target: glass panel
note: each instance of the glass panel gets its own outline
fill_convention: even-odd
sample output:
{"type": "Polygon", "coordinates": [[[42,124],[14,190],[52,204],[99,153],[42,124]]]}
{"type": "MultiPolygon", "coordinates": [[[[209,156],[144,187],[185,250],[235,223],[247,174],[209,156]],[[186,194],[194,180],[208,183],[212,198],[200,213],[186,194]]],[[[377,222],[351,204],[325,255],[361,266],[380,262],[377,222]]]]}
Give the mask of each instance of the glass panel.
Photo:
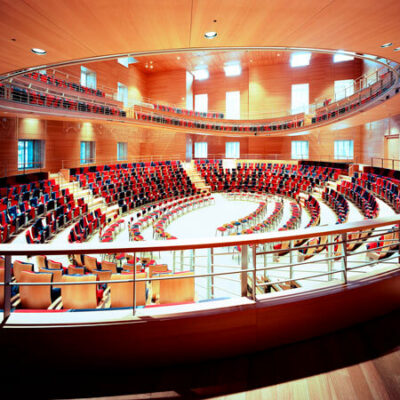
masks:
{"type": "Polygon", "coordinates": [[[292,113],[295,114],[304,112],[307,113],[309,112],[309,84],[307,83],[305,84],[296,84],[292,85],[292,90],[291,103],[292,113]]]}
{"type": "Polygon", "coordinates": [[[226,119],[240,119],[240,91],[233,91],[231,92],[226,92],[226,119]]]}
{"type": "Polygon", "coordinates": [[[197,94],[199,95],[195,95],[195,111],[200,112],[207,112],[208,110],[208,95],[206,94],[197,94]]]}
{"type": "Polygon", "coordinates": [[[208,147],[207,142],[196,142],[195,145],[195,158],[207,158],[208,154],[208,147]]]}
{"type": "Polygon", "coordinates": [[[354,80],[349,79],[351,80],[339,80],[334,82],[335,100],[337,101],[350,96],[354,94],[354,80]]]}
{"type": "Polygon", "coordinates": [[[240,156],[240,142],[226,142],[226,158],[239,158],[240,156]]]}

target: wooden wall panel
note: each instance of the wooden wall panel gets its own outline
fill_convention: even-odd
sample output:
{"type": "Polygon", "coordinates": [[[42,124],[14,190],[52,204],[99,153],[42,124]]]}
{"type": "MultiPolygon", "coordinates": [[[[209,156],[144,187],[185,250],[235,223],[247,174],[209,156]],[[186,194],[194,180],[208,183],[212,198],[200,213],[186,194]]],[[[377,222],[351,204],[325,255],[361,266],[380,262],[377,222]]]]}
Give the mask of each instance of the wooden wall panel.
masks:
{"type": "Polygon", "coordinates": [[[334,80],[354,79],[362,76],[362,62],[358,59],[340,63],[333,63],[331,55],[313,54],[311,61],[309,66],[292,68],[289,64],[280,64],[261,66],[250,66],[249,73],[249,111],[250,115],[265,112],[274,115],[282,115],[291,109],[291,84],[309,83],[309,92],[310,104],[319,98],[332,98],[334,80]]]}
{"type": "Polygon", "coordinates": [[[176,105],[179,107],[186,108],[186,71],[182,69],[180,70],[161,72],[157,73],[157,72],[145,74],[146,75],[147,91],[147,96],[155,102],[168,103],[176,105]]]}
{"type": "Polygon", "coordinates": [[[249,73],[248,69],[242,70],[241,76],[233,77],[226,77],[224,72],[211,73],[209,78],[201,81],[197,80],[194,81],[194,95],[199,94],[208,94],[208,110],[226,113],[226,92],[231,91],[240,91],[240,113],[242,119],[248,119],[249,91],[249,73]]]}
{"type": "MultiPolygon", "coordinates": [[[[116,97],[118,82],[128,86],[128,96],[132,99],[142,99],[147,96],[146,89],[146,75],[132,64],[127,68],[116,61],[118,60],[108,60],[110,61],[105,61],[83,64],[87,68],[96,72],[97,87],[109,94],[113,94],[116,97]]],[[[63,79],[73,82],[80,83],[80,79],[81,69],[80,65],[73,65],[71,66],[58,69],[61,73],[55,75],[63,79]]]]}

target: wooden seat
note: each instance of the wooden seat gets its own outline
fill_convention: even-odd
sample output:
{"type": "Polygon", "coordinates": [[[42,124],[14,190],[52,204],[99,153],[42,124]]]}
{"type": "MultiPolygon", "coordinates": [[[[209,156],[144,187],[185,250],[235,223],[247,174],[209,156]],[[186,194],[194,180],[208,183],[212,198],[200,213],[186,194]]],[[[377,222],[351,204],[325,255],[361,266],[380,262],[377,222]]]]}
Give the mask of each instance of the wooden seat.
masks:
{"type": "MultiPolygon", "coordinates": [[[[126,307],[133,307],[133,282],[129,282],[125,283],[109,283],[110,290],[111,308],[126,307]]],[[[146,281],[136,282],[136,304],[137,306],[146,304],[146,281]]],[[[119,274],[111,274],[111,280],[130,280],[134,279],[134,273],[123,273],[119,274]]],[[[147,277],[147,273],[136,273],[136,279],[143,279],[147,277]]]]}
{"type": "Polygon", "coordinates": [[[143,267],[142,265],[137,265],[131,264],[125,263],[127,264],[123,264],[122,267],[123,270],[126,271],[130,272],[135,270],[136,267],[136,271],[139,272],[141,271],[143,267]]]}
{"type": "Polygon", "coordinates": [[[71,275],[83,275],[85,272],[84,267],[78,267],[73,265],[69,265],[71,266],[68,266],[68,274],[71,275]]]}
{"type": "Polygon", "coordinates": [[[97,259],[94,257],[86,255],[84,255],[84,267],[85,267],[91,272],[95,270],[97,270],[97,259]]]}
{"type": "Polygon", "coordinates": [[[13,274],[16,281],[19,282],[20,280],[21,272],[24,271],[32,272],[33,270],[33,264],[22,262],[18,260],[15,260],[13,264],[13,274]]]}
{"type": "MultiPolygon", "coordinates": [[[[54,283],[61,282],[62,280],[63,270],[61,269],[53,269],[39,268],[39,272],[52,274],[52,282],[54,283]]],[[[61,286],[59,286],[53,285],[53,288],[61,288],[61,286]]]]}
{"type": "MultiPolygon", "coordinates": [[[[149,276],[150,278],[154,276],[156,274],[168,272],[172,272],[168,270],[168,266],[165,264],[159,264],[157,265],[153,265],[149,266],[149,276]]],[[[154,281],[151,281],[151,296],[153,301],[157,301],[155,300],[159,297],[159,293],[160,281],[158,280],[154,281]]]]}
{"type": "Polygon", "coordinates": [[[392,232],[388,232],[380,237],[378,243],[378,247],[382,247],[376,251],[370,251],[366,253],[368,258],[371,260],[380,260],[391,256],[394,252],[394,248],[398,245],[394,243],[398,241],[397,233],[392,232]]]}
{"type": "Polygon", "coordinates": [[[117,273],[117,264],[115,263],[103,260],[101,264],[101,269],[104,270],[109,270],[113,272],[111,273],[117,273]]]}
{"type": "Polygon", "coordinates": [[[40,256],[36,256],[36,258],[38,269],[43,268],[47,268],[47,257],[43,255],[38,255],[40,256]]]}
{"type": "MultiPolygon", "coordinates": [[[[305,252],[299,252],[298,257],[298,261],[301,262],[302,262],[310,258],[317,253],[317,247],[313,247],[305,249],[305,252]]],[[[308,240],[307,245],[310,246],[314,246],[319,244],[319,238],[312,238],[308,240]]]]}
{"type": "Polygon", "coordinates": [[[101,269],[103,270],[93,270],[93,272],[96,276],[98,281],[106,281],[111,279],[111,276],[113,272],[110,270],[105,270],[101,269]]]}
{"type": "Polygon", "coordinates": [[[97,308],[96,286],[96,275],[92,274],[88,274],[84,275],[62,275],[62,282],[80,282],[89,281],[95,284],[67,285],[62,285],[61,290],[61,301],[60,306],[65,309],[92,309],[97,308]]]}
{"type": "Polygon", "coordinates": [[[82,267],[84,266],[84,264],[82,260],[82,255],[80,254],[74,254],[73,257],[74,262],[77,266],[82,267]]]}
{"type": "Polygon", "coordinates": [[[47,263],[48,267],[46,268],[51,269],[61,269],[62,271],[62,264],[61,262],[57,262],[52,260],[48,260],[47,263]]]}
{"type": "Polygon", "coordinates": [[[177,303],[184,302],[189,302],[194,301],[195,293],[195,287],[193,275],[193,272],[182,272],[180,273],[163,275],[162,277],[183,276],[187,276],[187,278],[179,279],[160,279],[159,298],[159,304],[177,303]]]}
{"type": "MultiPolygon", "coordinates": [[[[19,285],[19,301],[13,303],[13,306],[19,305],[20,302],[22,308],[33,309],[46,309],[50,307],[52,303],[51,298],[51,285],[39,286],[27,286],[19,285]]],[[[20,271],[19,283],[51,283],[53,275],[50,273],[38,273],[26,271],[20,271]]]]}

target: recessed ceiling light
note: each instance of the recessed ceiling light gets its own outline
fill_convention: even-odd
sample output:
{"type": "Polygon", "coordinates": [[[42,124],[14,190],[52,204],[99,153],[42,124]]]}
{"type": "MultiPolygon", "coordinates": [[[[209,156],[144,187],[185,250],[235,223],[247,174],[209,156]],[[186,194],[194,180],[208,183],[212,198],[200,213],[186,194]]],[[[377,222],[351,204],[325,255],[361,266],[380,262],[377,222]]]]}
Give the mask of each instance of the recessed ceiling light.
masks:
{"type": "Polygon", "coordinates": [[[151,64],[154,62],[150,61],[150,65],[151,64]]]}
{"type": "Polygon", "coordinates": [[[390,42],[391,43],[386,43],[380,46],[383,47],[381,48],[389,47],[393,44],[390,42]]]}
{"type": "Polygon", "coordinates": [[[280,53],[278,53],[277,56],[280,57],[280,53]]]}
{"type": "Polygon", "coordinates": [[[208,39],[212,39],[216,37],[217,36],[217,32],[211,31],[210,32],[206,32],[204,35],[204,37],[208,39]]]}
{"type": "Polygon", "coordinates": [[[39,48],[32,48],[31,51],[35,54],[42,55],[44,55],[48,52],[44,50],[39,48]]]}
{"type": "Polygon", "coordinates": [[[148,64],[147,65],[146,63],[145,68],[148,68],[148,64]]]}
{"type": "Polygon", "coordinates": [[[150,65],[150,69],[153,69],[153,65],[150,65]]]}
{"type": "Polygon", "coordinates": [[[179,56],[177,56],[177,60],[180,60],[182,58],[179,56]]]}

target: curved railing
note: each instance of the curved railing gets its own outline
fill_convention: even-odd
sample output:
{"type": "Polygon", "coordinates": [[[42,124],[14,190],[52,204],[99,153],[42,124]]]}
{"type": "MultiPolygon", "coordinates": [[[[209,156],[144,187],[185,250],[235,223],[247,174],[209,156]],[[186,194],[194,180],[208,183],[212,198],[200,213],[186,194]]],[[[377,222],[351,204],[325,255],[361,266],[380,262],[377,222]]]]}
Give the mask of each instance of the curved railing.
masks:
{"type": "MultiPolygon", "coordinates": [[[[5,257],[4,280],[1,284],[4,295],[4,307],[3,318],[5,322],[12,314],[11,302],[13,287],[55,285],[55,283],[32,283],[16,282],[12,280],[11,271],[12,257],[25,256],[42,256],[92,254],[105,255],[128,252],[133,253],[133,257],[159,253],[171,257],[170,276],[137,277],[138,272],[134,268],[132,280],[83,280],[79,282],[57,282],[57,286],[112,284],[133,283],[133,315],[138,311],[136,304],[138,285],[178,279],[188,279],[187,275],[176,274],[188,268],[191,273],[190,278],[194,280],[196,289],[203,290],[203,300],[210,301],[221,297],[221,291],[229,294],[231,298],[250,297],[254,301],[269,301],[264,295],[277,287],[288,289],[303,286],[302,282],[312,282],[312,286],[305,285],[302,290],[324,288],[328,284],[342,286],[375,273],[375,265],[391,270],[399,270],[399,231],[400,217],[396,216],[332,226],[318,227],[301,230],[213,238],[142,242],[126,245],[85,243],[76,245],[66,244],[60,247],[49,244],[26,246],[20,246],[9,244],[0,246],[0,254],[5,257]],[[326,257],[313,257],[301,262],[296,261],[296,253],[309,253],[312,249],[322,246],[311,241],[299,246],[294,245],[305,239],[325,237],[326,257]],[[270,261],[280,250],[274,250],[274,243],[290,244],[285,247],[288,256],[281,257],[279,265],[270,261]],[[368,240],[374,242],[375,246],[358,247],[357,251],[348,251],[349,242],[368,240]],[[231,265],[219,264],[218,258],[228,256],[231,265]],[[218,290],[217,280],[221,286],[222,279],[229,283],[218,290]],[[316,265],[320,266],[316,269],[311,269],[316,265]],[[202,265],[200,259],[206,260],[202,265]]],[[[140,309],[141,315],[145,315],[151,308],[140,309]]],[[[196,310],[197,303],[193,300],[192,309],[196,310]]],[[[29,320],[30,312],[25,322],[29,320]]]]}
{"type": "Polygon", "coordinates": [[[286,113],[268,118],[264,115],[252,116],[246,120],[229,120],[221,118],[222,113],[211,111],[204,116],[195,114],[196,112],[169,105],[161,106],[157,103],[149,103],[150,99],[134,100],[135,105],[125,111],[119,108],[113,100],[89,99],[85,96],[80,97],[79,92],[66,94],[57,91],[57,87],[30,89],[30,85],[23,81],[24,78],[14,77],[0,84],[0,97],[4,108],[15,110],[22,108],[28,108],[39,113],[53,113],[58,115],[98,119],[105,117],[109,120],[121,120],[177,128],[212,131],[229,134],[240,133],[246,135],[269,134],[291,130],[296,130],[318,125],[350,115],[359,110],[369,107],[396,85],[398,81],[399,65],[389,63],[376,70],[371,76],[364,76],[356,80],[357,91],[347,91],[350,95],[338,101],[332,101],[326,98],[322,103],[318,101],[310,106],[311,114],[300,113],[298,114],[286,113]]]}

